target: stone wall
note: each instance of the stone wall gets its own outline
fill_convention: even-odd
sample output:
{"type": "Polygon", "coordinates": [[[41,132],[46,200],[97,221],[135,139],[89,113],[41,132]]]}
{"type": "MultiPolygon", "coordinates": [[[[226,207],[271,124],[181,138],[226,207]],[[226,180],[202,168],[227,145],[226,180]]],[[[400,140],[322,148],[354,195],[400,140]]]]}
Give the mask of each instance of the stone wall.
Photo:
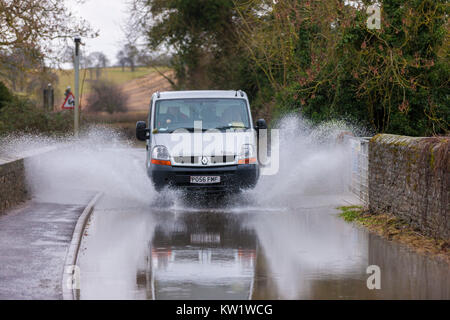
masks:
{"type": "Polygon", "coordinates": [[[20,159],[16,160],[12,160],[8,161],[0,160],[0,214],[15,205],[21,202],[26,200],[28,195],[26,186],[25,177],[24,159],[20,159]]]}
{"type": "Polygon", "coordinates": [[[448,239],[450,235],[449,200],[450,193],[449,186],[449,162],[448,153],[450,138],[442,137],[417,138],[402,136],[380,134],[370,139],[369,152],[369,209],[376,213],[391,213],[404,220],[423,233],[433,237],[448,239]]]}

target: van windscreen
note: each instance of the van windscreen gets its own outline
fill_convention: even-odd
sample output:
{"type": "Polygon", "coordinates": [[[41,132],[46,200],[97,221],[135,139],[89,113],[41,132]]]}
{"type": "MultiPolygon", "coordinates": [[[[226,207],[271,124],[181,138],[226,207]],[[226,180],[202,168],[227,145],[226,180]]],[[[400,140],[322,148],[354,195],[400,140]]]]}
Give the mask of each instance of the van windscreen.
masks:
{"type": "Polygon", "coordinates": [[[154,122],[154,128],[158,130],[158,133],[169,133],[179,129],[185,129],[192,132],[196,121],[200,121],[203,130],[217,129],[222,131],[229,130],[243,130],[250,128],[249,113],[246,100],[229,98],[219,99],[206,99],[182,99],[160,100],[156,102],[154,122]]]}

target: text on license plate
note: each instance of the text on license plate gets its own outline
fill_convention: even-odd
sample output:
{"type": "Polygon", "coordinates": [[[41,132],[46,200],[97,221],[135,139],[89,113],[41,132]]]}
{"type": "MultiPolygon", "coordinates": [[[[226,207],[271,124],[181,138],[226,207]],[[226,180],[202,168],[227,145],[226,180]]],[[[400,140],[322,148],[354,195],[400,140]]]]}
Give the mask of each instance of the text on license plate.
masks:
{"type": "Polygon", "coordinates": [[[220,176],[190,176],[190,183],[199,184],[205,184],[216,183],[220,183],[220,176]]]}

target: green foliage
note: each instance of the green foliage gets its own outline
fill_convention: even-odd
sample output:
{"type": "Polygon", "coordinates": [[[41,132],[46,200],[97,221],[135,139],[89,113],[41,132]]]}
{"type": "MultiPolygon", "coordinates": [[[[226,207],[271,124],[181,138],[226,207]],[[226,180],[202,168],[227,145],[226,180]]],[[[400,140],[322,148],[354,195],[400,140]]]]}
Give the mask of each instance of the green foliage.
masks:
{"type": "Polygon", "coordinates": [[[271,118],[290,112],[299,112],[316,123],[338,118],[348,120],[372,131],[417,136],[448,134],[450,118],[450,83],[448,27],[449,8],[446,0],[379,0],[381,8],[381,29],[368,29],[365,7],[357,8],[340,0],[320,1],[287,0],[275,2],[263,0],[239,1],[223,0],[136,0],[150,11],[156,23],[146,24],[145,34],[151,49],[167,46],[175,49],[173,64],[180,89],[244,89],[248,93],[256,113],[271,118]]]}
{"type": "Polygon", "coordinates": [[[36,132],[52,134],[62,134],[72,130],[73,120],[73,116],[72,111],[50,112],[36,107],[31,101],[22,98],[14,97],[11,102],[6,103],[4,107],[0,111],[0,135],[14,132],[23,133],[34,133],[36,132]]]}
{"type": "MultiPolygon", "coordinates": [[[[324,61],[321,69],[313,79],[309,79],[299,71],[295,73],[300,76],[300,82],[291,84],[281,90],[282,99],[277,102],[280,107],[299,110],[313,121],[318,122],[338,117],[354,120],[376,132],[394,133],[415,136],[423,136],[448,133],[450,118],[450,74],[448,56],[439,57],[438,53],[449,44],[444,42],[446,28],[445,1],[391,0],[382,2],[382,30],[370,30],[365,27],[366,15],[358,11],[346,27],[343,23],[339,30],[342,34],[333,53],[324,61]]],[[[309,56],[307,52],[313,53],[306,33],[311,35],[311,28],[300,27],[297,47],[302,49],[295,52],[295,58],[302,62],[303,67],[308,63],[309,56]]]]}
{"type": "Polygon", "coordinates": [[[419,252],[426,252],[434,255],[438,255],[450,264],[450,253],[448,249],[448,240],[428,236],[419,231],[407,221],[399,218],[391,214],[375,214],[371,213],[359,206],[346,206],[337,208],[342,212],[338,215],[347,222],[351,222],[365,228],[369,231],[377,234],[388,239],[400,242],[419,252]]]}
{"type": "Polygon", "coordinates": [[[8,88],[4,85],[4,83],[0,81],[0,109],[6,104],[9,102],[11,102],[13,97],[11,93],[8,88]]]}
{"type": "Polygon", "coordinates": [[[342,212],[339,214],[345,221],[349,222],[360,221],[362,217],[362,207],[360,206],[344,206],[337,208],[342,212]]]}
{"type": "Polygon", "coordinates": [[[141,23],[146,25],[145,33],[151,50],[156,50],[166,46],[174,48],[176,53],[171,62],[176,74],[178,89],[206,89],[211,88],[236,89],[244,82],[241,76],[246,75],[246,70],[251,66],[242,64],[242,51],[239,50],[234,27],[236,15],[233,0],[211,0],[207,1],[199,0],[136,0],[149,10],[154,19],[151,25],[145,15],[141,23]]]}

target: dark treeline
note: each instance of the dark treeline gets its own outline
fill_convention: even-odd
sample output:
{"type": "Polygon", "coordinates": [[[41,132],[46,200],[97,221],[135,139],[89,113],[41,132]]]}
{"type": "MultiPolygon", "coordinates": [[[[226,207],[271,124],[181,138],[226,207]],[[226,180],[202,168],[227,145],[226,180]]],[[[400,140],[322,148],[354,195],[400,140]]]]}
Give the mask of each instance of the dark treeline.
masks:
{"type": "Polygon", "coordinates": [[[170,52],[173,57],[171,63],[177,75],[177,89],[243,89],[248,93],[258,116],[274,118],[286,112],[298,112],[315,122],[339,118],[360,124],[375,132],[397,133],[416,136],[448,133],[450,109],[448,11],[447,0],[380,0],[380,28],[369,28],[367,24],[376,22],[376,12],[367,11],[370,1],[316,0],[233,0],[133,0],[130,26],[145,38],[149,52],[170,52]]]}

